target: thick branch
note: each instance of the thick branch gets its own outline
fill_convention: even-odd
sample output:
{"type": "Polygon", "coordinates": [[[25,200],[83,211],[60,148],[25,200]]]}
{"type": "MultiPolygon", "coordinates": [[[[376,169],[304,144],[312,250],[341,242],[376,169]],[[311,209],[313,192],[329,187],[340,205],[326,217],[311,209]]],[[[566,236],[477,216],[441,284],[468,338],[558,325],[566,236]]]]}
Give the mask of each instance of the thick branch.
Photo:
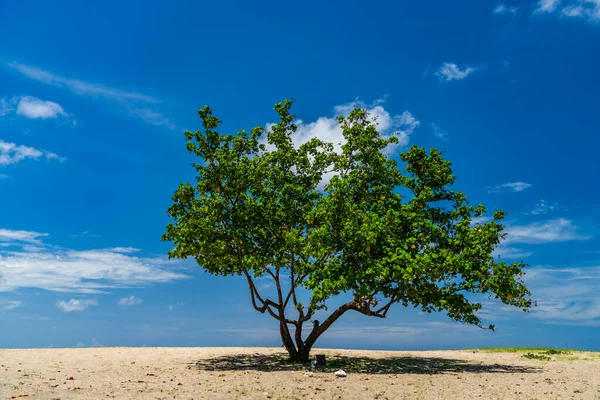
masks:
{"type": "Polygon", "coordinates": [[[251,298],[254,308],[258,311],[262,313],[266,311],[275,319],[280,320],[280,317],[270,308],[273,307],[278,310],[281,306],[269,299],[264,300],[260,295],[254,283],[247,270],[244,269],[243,271],[247,279],[249,286],[251,294],[251,298]],[[261,306],[257,305],[256,299],[263,305],[261,306]]]}
{"type": "Polygon", "coordinates": [[[317,321],[314,322],[314,326],[305,343],[305,346],[310,347],[314,344],[320,335],[324,332],[341,316],[347,311],[351,309],[356,309],[357,305],[353,300],[341,306],[337,309],[321,324],[317,321]]]}

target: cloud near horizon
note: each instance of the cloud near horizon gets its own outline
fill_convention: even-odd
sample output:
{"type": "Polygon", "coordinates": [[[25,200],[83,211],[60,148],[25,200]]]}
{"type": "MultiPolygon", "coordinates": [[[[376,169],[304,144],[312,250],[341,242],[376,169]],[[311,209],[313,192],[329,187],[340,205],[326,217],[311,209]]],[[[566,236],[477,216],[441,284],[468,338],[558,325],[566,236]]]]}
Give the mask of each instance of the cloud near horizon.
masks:
{"type": "Polygon", "coordinates": [[[128,248],[74,250],[54,247],[46,245],[41,240],[49,235],[43,233],[2,229],[0,233],[0,243],[5,242],[6,246],[0,247],[0,293],[23,288],[37,288],[51,291],[77,293],[107,293],[107,289],[114,289],[143,286],[148,284],[173,282],[189,277],[173,271],[169,268],[174,262],[161,258],[147,258],[137,257],[131,254],[136,249],[128,248]],[[38,246],[31,247],[31,243],[38,246]]]}

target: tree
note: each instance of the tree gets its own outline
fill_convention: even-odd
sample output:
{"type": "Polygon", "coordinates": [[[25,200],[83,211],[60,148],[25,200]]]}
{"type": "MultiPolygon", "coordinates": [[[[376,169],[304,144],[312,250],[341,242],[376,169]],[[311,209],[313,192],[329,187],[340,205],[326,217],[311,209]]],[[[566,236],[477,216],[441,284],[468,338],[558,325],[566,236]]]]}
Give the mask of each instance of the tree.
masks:
{"type": "Polygon", "coordinates": [[[389,147],[398,142],[395,137],[383,138],[366,110],[357,108],[348,115],[338,118],[346,142],[336,154],[333,144],[314,139],[297,147],[291,139],[297,130],[290,109],[292,102],[287,100],[274,106],[281,121],[266,131],[261,127],[231,135],[216,132],[221,123],[208,106],[199,110],[203,131],[185,132],[188,151],[201,160],[193,165],[197,173],[197,184],[183,183],[176,191],[168,211],[174,222],[168,224],[163,240],[173,242],[174,248],[168,256],[180,258],[194,257],[199,265],[214,275],[242,275],[247,281],[253,308],[278,320],[282,342],[293,360],[307,362],[311,348],[322,334],[346,312],[352,310],[371,317],[385,318],[391,306],[397,303],[419,307],[426,312],[446,312],[451,319],[493,330],[493,325],[484,327],[477,313],[482,304],[466,297],[471,294],[485,294],[527,311],[531,306],[530,294],[522,280],[524,263],[505,264],[491,255],[503,237],[503,211],[494,211],[492,221],[477,224],[472,218],[482,216],[486,211],[483,205],[469,206],[466,195],[448,188],[456,181],[449,164],[437,149],[426,150],[414,146],[399,156],[405,164],[404,173],[389,154],[389,147]],[[350,298],[322,321],[314,320],[315,312],[326,313],[326,302],[337,294],[350,298]],[[272,278],[277,292],[270,298],[261,293],[254,279],[260,277],[272,278]],[[313,326],[305,333],[303,327],[311,321],[313,326]],[[300,292],[309,294],[303,304],[300,292]]]}

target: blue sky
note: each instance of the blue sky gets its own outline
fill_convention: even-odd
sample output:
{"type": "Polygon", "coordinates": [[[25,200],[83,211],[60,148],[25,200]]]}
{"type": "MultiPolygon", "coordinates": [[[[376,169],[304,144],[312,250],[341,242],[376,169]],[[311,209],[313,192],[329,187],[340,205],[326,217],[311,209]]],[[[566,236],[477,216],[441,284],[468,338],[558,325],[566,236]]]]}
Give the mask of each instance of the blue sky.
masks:
{"type": "Polygon", "coordinates": [[[321,346],[391,349],[423,349],[489,346],[549,346],[600,349],[600,201],[598,144],[600,76],[600,0],[381,2],[332,1],[299,3],[226,1],[216,2],[101,1],[97,2],[64,1],[56,3],[0,0],[0,327],[0,347],[26,347],[116,345],[214,346],[219,345],[280,345],[274,320],[253,310],[244,279],[208,276],[190,261],[167,261],[168,244],[159,242],[168,219],[166,211],[178,183],[194,179],[182,131],[201,127],[196,111],[208,103],[224,122],[224,132],[264,125],[274,120],[273,103],[292,96],[297,100],[293,110],[302,121],[302,137],[340,138],[330,119],[349,104],[359,102],[379,116],[386,132],[401,131],[404,144],[445,149],[457,176],[457,185],[473,202],[507,210],[508,240],[498,252],[509,261],[525,260],[530,266],[526,280],[539,306],[528,315],[485,301],[484,319],[497,325],[496,333],[454,323],[442,315],[424,315],[412,308],[394,307],[385,321],[349,313],[317,343],[321,346]]]}

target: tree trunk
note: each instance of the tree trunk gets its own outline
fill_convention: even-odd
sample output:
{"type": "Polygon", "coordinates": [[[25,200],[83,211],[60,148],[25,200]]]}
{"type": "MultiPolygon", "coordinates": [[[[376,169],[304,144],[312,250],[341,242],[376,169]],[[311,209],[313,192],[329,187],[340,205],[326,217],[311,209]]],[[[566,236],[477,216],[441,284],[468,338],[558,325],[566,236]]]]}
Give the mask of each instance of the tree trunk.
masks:
{"type": "Polygon", "coordinates": [[[291,352],[288,348],[288,352],[290,355],[290,360],[294,362],[296,362],[308,364],[310,360],[310,354],[311,348],[309,347],[304,346],[296,350],[295,348],[293,352],[291,352]]]}
{"type": "Polygon", "coordinates": [[[303,347],[297,351],[297,361],[303,363],[309,363],[309,360],[311,348],[307,347],[303,347]]]}
{"type": "MultiPolygon", "coordinates": [[[[317,339],[342,315],[347,311],[351,309],[356,309],[356,304],[352,301],[341,306],[337,309],[321,324],[317,321],[314,321],[314,326],[306,341],[295,343],[294,342],[288,330],[284,326],[284,322],[280,323],[280,331],[283,344],[290,355],[290,360],[292,361],[304,363],[309,363],[310,352],[317,339]]],[[[297,339],[301,339],[301,333],[297,339]]]]}

